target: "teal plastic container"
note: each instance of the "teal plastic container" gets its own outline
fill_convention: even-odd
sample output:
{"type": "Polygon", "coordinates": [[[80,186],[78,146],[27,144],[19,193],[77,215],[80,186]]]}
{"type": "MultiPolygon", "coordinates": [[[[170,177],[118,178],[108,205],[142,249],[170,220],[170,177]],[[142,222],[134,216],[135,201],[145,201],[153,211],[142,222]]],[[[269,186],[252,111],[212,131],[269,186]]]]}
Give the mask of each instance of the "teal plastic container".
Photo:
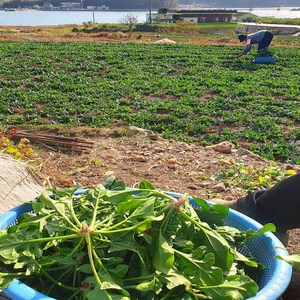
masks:
{"type": "Polygon", "coordinates": [[[264,64],[272,64],[276,62],[277,61],[275,57],[256,57],[254,60],[255,63],[264,64]]]}

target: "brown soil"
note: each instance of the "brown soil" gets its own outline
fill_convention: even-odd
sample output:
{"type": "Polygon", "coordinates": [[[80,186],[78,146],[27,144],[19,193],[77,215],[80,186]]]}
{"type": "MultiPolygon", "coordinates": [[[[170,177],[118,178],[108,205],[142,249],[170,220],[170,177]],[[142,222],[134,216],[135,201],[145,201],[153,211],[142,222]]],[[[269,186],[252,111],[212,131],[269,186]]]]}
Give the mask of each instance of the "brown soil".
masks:
{"type": "MultiPolygon", "coordinates": [[[[137,187],[140,181],[147,180],[156,188],[162,190],[183,193],[209,200],[219,199],[232,200],[245,195],[245,191],[237,187],[229,187],[216,179],[216,174],[223,168],[231,168],[236,163],[241,163],[247,167],[258,168],[267,167],[275,163],[264,159],[243,148],[237,149],[231,144],[225,149],[217,151],[212,147],[204,147],[196,143],[177,142],[165,139],[148,131],[133,127],[117,127],[111,128],[103,128],[99,129],[85,128],[61,129],[49,134],[55,136],[67,136],[92,142],[93,147],[74,152],[69,148],[65,150],[58,150],[56,146],[38,143],[34,144],[34,150],[38,158],[34,160],[39,166],[36,173],[43,185],[53,183],[59,187],[69,187],[77,185],[83,188],[89,188],[104,182],[107,177],[112,176],[124,181],[128,187],[137,187]]],[[[291,230],[288,249],[292,253],[300,253],[300,235],[298,230],[291,230]]],[[[300,166],[296,165],[291,166],[277,163],[283,168],[293,168],[300,173],[300,166]]]]}
{"type": "MultiPolygon", "coordinates": [[[[56,42],[94,42],[98,43],[105,42],[130,43],[134,42],[147,44],[157,42],[167,38],[171,40],[175,40],[180,43],[199,44],[215,44],[240,45],[237,39],[231,37],[227,38],[211,38],[203,36],[199,37],[199,30],[193,31],[186,29],[178,32],[174,31],[157,32],[128,32],[126,28],[113,28],[97,32],[86,33],[81,31],[83,28],[90,29],[95,26],[86,27],[79,25],[63,25],[61,26],[0,26],[0,41],[36,41],[43,42],[47,41],[56,42]]],[[[210,34],[210,30],[201,29],[201,34],[207,33],[210,34]]],[[[228,34],[228,30],[226,30],[220,35],[223,36],[228,34]]]]}

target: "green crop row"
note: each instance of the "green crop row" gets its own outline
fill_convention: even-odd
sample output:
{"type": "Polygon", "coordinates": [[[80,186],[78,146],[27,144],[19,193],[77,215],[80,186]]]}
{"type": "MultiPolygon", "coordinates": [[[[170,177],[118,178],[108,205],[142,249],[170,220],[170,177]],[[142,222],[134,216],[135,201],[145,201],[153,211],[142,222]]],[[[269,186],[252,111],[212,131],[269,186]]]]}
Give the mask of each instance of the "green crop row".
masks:
{"type": "Polygon", "coordinates": [[[299,49],[290,47],[273,47],[274,55],[277,59],[276,64],[261,65],[250,62],[256,53],[254,48],[247,57],[240,59],[233,58],[242,48],[238,46],[137,44],[100,43],[0,42],[0,126],[70,126],[85,125],[94,127],[109,126],[115,122],[143,127],[162,134],[166,137],[189,142],[197,141],[204,145],[230,140],[238,145],[247,142],[250,146],[251,150],[268,159],[299,164],[300,108],[299,76],[300,62],[299,49]]]}

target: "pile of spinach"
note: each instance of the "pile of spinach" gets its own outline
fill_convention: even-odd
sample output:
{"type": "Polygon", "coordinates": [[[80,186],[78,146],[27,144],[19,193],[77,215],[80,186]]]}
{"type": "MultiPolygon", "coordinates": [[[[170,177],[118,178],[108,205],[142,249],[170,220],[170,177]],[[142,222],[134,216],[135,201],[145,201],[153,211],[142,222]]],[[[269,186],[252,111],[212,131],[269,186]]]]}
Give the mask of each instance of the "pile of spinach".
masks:
{"type": "Polygon", "coordinates": [[[186,195],[177,200],[169,194],[155,189],[148,181],[142,181],[138,189],[126,189],[124,182],[111,179],[96,187],[79,193],[74,189],[58,189],[54,187],[44,191],[32,205],[34,211],[23,214],[18,220],[18,224],[1,231],[0,238],[0,286],[6,288],[14,277],[35,289],[57,299],[121,300],[130,299],[216,299],[246,299],[256,294],[258,289],[255,279],[246,274],[245,269],[260,271],[262,266],[253,258],[244,256],[236,250],[249,238],[273,229],[271,224],[264,226],[259,232],[249,231],[244,232],[225,226],[221,217],[227,216],[228,208],[221,205],[210,206],[203,200],[194,198],[200,209],[194,209],[186,195]]]}

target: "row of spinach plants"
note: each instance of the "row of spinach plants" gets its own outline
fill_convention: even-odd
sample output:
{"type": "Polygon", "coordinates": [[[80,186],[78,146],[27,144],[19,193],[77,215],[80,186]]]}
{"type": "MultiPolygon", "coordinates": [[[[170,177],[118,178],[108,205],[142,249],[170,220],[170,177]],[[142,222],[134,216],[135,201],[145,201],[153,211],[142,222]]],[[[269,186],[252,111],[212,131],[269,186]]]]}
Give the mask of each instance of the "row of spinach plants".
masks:
{"type": "Polygon", "coordinates": [[[272,47],[278,62],[268,65],[261,65],[250,62],[256,53],[254,48],[248,56],[238,59],[233,57],[242,50],[239,46],[170,44],[147,44],[40,42],[0,42],[0,126],[77,126],[86,125],[94,127],[109,126],[114,123],[130,124],[149,129],[162,134],[166,137],[189,142],[198,141],[204,145],[230,140],[238,145],[247,142],[250,146],[251,150],[268,159],[299,164],[299,139],[300,103],[299,80],[300,58],[298,49],[290,47],[272,47]]]}

